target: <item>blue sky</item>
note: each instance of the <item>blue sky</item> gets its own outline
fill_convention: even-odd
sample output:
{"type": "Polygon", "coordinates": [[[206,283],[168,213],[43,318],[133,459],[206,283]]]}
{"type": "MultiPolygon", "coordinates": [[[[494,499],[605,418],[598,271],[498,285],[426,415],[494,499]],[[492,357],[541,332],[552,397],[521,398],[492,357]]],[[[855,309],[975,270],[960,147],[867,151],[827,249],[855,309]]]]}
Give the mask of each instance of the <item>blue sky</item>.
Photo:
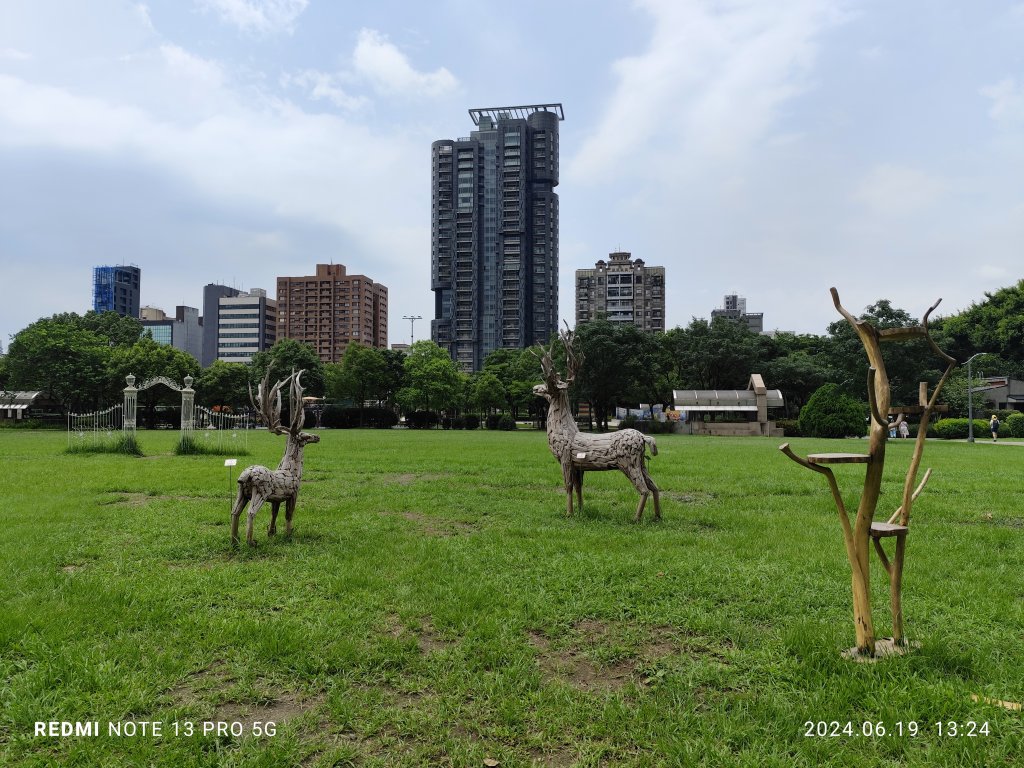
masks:
{"type": "Polygon", "coordinates": [[[666,269],[668,326],[708,316],[728,292],[747,296],[749,310],[764,312],[766,328],[821,333],[837,317],[827,290],[834,284],[853,311],[884,297],[918,316],[939,296],[942,314],[957,311],[1024,276],[1024,3],[1020,2],[763,0],[567,0],[506,3],[291,0],[90,0],[5,0],[0,6],[0,253],[5,299],[0,305],[0,336],[6,348],[10,335],[42,315],[89,309],[92,265],[133,262],[142,268],[143,303],[173,311],[175,304],[200,305],[202,286],[211,281],[274,291],[276,275],[310,274],[317,262],[339,262],[390,287],[390,342],[409,340],[408,314],[421,315],[416,338],[427,335],[434,305],[429,286],[430,143],[471,133],[468,108],[562,102],[566,119],[561,125],[560,316],[573,322],[573,272],[620,248],[666,269]]]}

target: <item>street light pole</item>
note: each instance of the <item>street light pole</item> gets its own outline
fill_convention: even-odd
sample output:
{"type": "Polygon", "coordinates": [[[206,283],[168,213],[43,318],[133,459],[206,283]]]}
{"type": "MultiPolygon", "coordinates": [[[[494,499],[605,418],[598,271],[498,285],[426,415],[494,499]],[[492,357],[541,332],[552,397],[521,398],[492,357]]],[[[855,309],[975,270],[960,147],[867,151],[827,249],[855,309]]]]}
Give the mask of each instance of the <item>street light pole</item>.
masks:
{"type": "Polygon", "coordinates": [[[414,344],[414,327],[415,321],[422,318],[422,316],[403,316],[402,320],[403,319],[410,320],[411,329],[410,336],[410,345],[414,344]]]}
{"type": "Polygon", "coordinates": [[[968,442],[971,443],[975,442],[973,430],[973,410],[972,387],[973,381],[971,373],[971,361],[977,357],[987,353],[981,352],[972,356],[966,360],[968,381],[967,389],[969,418],[968,429],[968,442]]]}

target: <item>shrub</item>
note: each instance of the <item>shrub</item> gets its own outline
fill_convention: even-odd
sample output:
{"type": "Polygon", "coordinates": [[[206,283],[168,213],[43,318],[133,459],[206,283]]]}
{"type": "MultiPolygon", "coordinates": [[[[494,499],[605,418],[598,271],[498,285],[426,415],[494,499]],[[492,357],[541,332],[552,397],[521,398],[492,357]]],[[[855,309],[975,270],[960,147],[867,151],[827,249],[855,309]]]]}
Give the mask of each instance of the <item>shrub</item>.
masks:
{"type": "Polygon", "coordinates": [[[226,456],[249,455],[249,450],[237,445],[217,445],[199,440],[194,436],[180,438],[173,452],[178,455],[222,455],[226,456]]]}
{"type": "MultiPolygon", "coordinates": [[[[968,430],[969,420],[965,418],[946,418],[934,423],[934,435],[941,439],[968,439],[968,430]]],[[[981,419],[973,419],[973,430],[975,437],[984,437],[989,435],[988,422],[981,419]]]]}
{"type": "Polygon", "coordinates": [[[639,419],[635,416],[630,414],[620,420],[618,428],[621,430],[630,428],[634,429],[638,428],[639,419]]]}
{"type": "Polygon", "coordinates": [[[429,429],[437,426],[439,422],[439,415],[433,411],[414,411],[406,415],[406,424],[411,429],[429,429]]]}
{"type": "Polygon", "coordinates": [[[66,449],[66,453],[73,454],[82,454],[101,453],[124,454],[135,456],[144,456],[143,452],[134,433],[121,432],[112,440],[107,440],[96,443],[80,443],[71,445],[66,449]]]}
{"type": "Polygon", "coordinates": [[[513,431],[517,429],[516,421],[508,414],[502,414],[498,422],[498,429],[505,431],[513,431]]]}
{"type": "Polygon", "coordinates": [[[798,437],[802,435],[799,428],[799,424],[797,419],[779,419],[775,421],[776,427],[782,429],[785,437],[798,437]]]}
{"type": "Polygon", "coordinates": [[[499,429],[499,423],[501,419],[504,414],[491,414],[486,417],[485,422],[486,429],[490,430],[494,430],[499,429]]]}
{"type": "MultiPolygon", "coordinates": [[[[1008,415],[1004,423],[1010,437],[1019,438],[1024,437],[1024,412],[1015,411],[1008,415]]],[[[1002,435],[1002,428],[999,433],[1002,435]]]]}
{"type": "Polygon", "coordinates": [[[475,430],[479,428],[480,424],[480,417],[474,414],[468,414],[464,416],[464,424],[463,428],[467,430],[475,430]]]}
{"type": "Polygon", "coordinates": [[[336,405],[330,405],[325,408],[321,418],[322,427],[347,429],[360,427],[360,420],[362,416],[362,425],[367,428],[382,429],[388,429],[398,424],[398,417],[389,409],[376,407],[363,409],[361,417],[359,408],[336,405]]]}
{"type": "Polygon", "coordinates": [[[799,414],[798,425],[802,435],[812,437],[838,438],[850,436],[859,436],[865,433],[866,406],[843,393],[836,384],[826,384],[814,392],[799,414]]]}

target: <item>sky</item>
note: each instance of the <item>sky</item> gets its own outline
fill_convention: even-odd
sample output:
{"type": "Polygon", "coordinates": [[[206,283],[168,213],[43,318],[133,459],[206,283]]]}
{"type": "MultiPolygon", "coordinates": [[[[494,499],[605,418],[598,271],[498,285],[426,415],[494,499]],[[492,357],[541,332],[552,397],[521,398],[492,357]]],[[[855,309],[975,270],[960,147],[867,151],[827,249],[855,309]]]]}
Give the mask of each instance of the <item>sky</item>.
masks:
{"type": "Polygon", "coordinates": [[[573,273],[620,249],[666,269],[666,326],[684,325],[722,305],[724,294],[745,295],[749,312],[763,312],[765,329],[821,334],[838,317],[828,292],[833,285],[854,313],[885,297],[917,318],[940,296],[939,316],[962,310],[1024,275],[1024,2],[765,0],[525,0],[509,2],[286,0],[0,0],[0,343],[41,316],[91,309],[92,266],[134,263],[142,268],[142,303],[172,312],[178,303],[198,307],[207,282],[275,291],[277,275],[312,275],[317,263],[338,263],[389,287],[389,342],[409,342],[413,314],[416,339],[428,337],[434,302],[430,287],[430,142],[470,135],[469,108],[560,102],[560,313],[573,324],[573,273]]]}

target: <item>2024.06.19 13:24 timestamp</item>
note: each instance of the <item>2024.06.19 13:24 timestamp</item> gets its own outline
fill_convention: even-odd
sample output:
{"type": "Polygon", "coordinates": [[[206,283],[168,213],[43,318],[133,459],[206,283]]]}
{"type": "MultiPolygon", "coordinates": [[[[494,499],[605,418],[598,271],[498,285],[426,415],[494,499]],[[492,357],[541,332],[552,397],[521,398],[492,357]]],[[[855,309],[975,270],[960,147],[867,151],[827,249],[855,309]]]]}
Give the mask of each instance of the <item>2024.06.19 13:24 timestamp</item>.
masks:
{"type": "Polygon", "coordinates": [[[992,733],[988,721],[956,721],[952,720],[923,723],[914,720],[889,722],[879,721],[839,721],[809,720],[804,723],[804,736],[818,738],[865,737],[873,738],[890,736],[901,737],[905,736],[912,737],[929,734],[952,738],[965,737],[969,738],[986,737],[992,733]]]}

